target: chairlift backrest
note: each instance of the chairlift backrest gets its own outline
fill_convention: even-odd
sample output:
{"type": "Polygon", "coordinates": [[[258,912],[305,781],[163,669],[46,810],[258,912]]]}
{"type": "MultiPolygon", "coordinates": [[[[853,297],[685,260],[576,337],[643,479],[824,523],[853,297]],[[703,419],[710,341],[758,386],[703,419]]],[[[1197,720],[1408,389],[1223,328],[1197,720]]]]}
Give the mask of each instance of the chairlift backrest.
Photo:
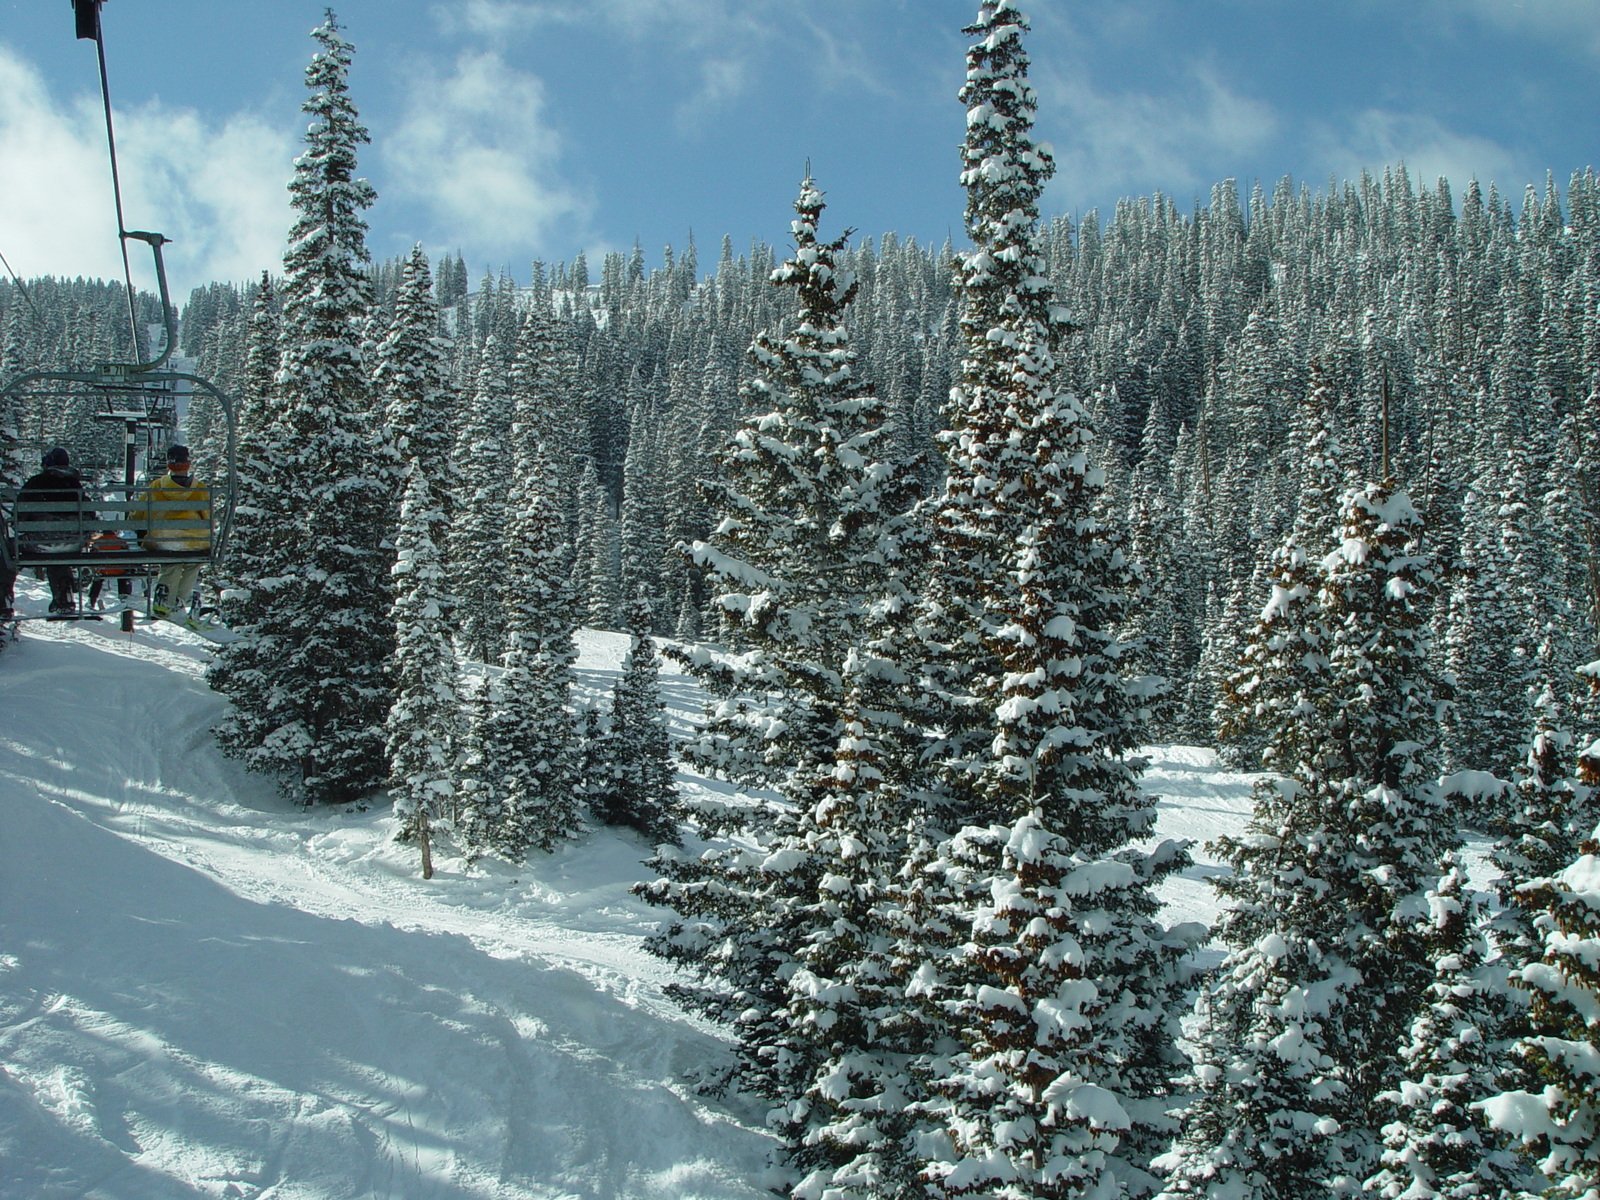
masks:
{"type": "Polygon", "coordinates": [[[218,540],[210,487],[202,485],[190,490],[203,492],[206,499],[161,499],[149,484],[132,487],[118,486],[104,489],[105,494],[77,500],[48,495],[19,497],[16,489],[0,490],[0,517],[8,534],[0,545],[0,560],[11,570],[53,566],[120,566],[135,572],[141,567],[157,568],[174,563],[211,562],[218,540]],[[98,549],[93,543],[96,534],[114,536],[125,544],[123,549],[98,549]]]}

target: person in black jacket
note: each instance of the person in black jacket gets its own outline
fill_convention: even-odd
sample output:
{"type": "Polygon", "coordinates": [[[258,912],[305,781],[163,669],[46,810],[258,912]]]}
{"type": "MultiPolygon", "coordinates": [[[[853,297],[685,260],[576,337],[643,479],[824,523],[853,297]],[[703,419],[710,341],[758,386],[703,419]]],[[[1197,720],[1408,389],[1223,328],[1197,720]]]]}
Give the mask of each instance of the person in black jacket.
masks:
{"type": "MultiPolygon", "coordinates": [[[[23,513],[17,515],[18,540],[23,550],[29,554],[77,551],[81,541],[65,530],[37,530],[30,536],[28,525],[30,521],[76,521],[82,518],[85,495],[80,474],[70,466],[70,456],[63,447],[54,447],[43,455],[41,471],[26,481],[18,491],[18,501],[37,501],[60,502],[60,509],[23,513]]],[[[50,607],[51,615],[75,612],[75,579],[72,567],[51,565],[44,568],[52,596],[50,607]]]]}

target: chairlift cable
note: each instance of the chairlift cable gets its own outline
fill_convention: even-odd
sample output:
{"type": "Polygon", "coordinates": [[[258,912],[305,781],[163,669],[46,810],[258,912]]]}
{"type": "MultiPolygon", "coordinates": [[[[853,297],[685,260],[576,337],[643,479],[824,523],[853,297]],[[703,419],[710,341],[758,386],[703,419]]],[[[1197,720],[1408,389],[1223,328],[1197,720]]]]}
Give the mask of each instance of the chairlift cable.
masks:
{"type": "Polygon", "coordinates": [[[2,252],[0,252],[0,263],[4,268],[28,306],[40,320],[44,320],[44,315],[34,303],[30,293],[12,268],[2,252]]]}
{"type": "Polygon", "coordinates": [[[100,6],[103,0],[93,0],[93,37],[96,47],[101,87],[119,244],[123,263],[130,332],[135,349],[139,344],[139,326],[127,244],[128,234],[125,223],[114,132],[108,73],[100,15],[100,6]]]}

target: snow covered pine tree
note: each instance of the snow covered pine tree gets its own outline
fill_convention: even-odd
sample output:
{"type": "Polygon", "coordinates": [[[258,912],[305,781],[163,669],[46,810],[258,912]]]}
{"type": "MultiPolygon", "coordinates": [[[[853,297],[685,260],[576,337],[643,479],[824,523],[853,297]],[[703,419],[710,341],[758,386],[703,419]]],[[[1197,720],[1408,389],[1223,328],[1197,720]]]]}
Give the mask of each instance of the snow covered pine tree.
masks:
{"type": "Polygon", "coordinates": [[[1032,135],[1036,104],[1022,38],[1028,26],[1012,0],[985,2],[968,34],[963,172],[971,250],[957,257],[963,360],[949,408],[945,489],[929,503],[933,545],[922,623],[934,657],[929,689],[941,703],[931,722],[948,732],[936,746],[937,792],[929,823],[952,834],[920,874],[933,878],[954,944],[922,948],[942,976],[938,1000],[961,1049],[936,1071],[924,1119],[943,1126],[946,1148],[925,1165],[925,1178],[937,1194],[1009,1198],[1147,1194],[1154,1186],[1148,1163],[1170,1135],[1163,1110],[1173,1074],[1184,938],[1158,923],[1153,885],[1188,859],[1176,844],[1136,848],[1153,831],[1154,801],[1140,790],[1137,751],[1146,733],[1150,686],[1128,672],[1130,649],[1116,637],[1137,581],[1118,535],[1099,514],[1103,475],[1088,462],[1092,433],[1081,402],[1059,387],[1056,346],[1071,327],[1050,286],[1037,234],[1038,201],[1054,162],[1032,135]]]}
{"type": "MultiPolygon", "coordinates": [[[[808,176],[795,203],[795,254],[772,273],[772,284],[796,291],[799,306],[784,334],[762,333],[749,349],[757,374],[745,392],[749,412],[723,453],[723,477],[707,489],[720,519],[711,536],[691,548],[718,588],[715,603],[748,649],[727,668],[707,653],[689,663],[724,702],[710,713],[696,756],[701,764],[747,784],[772,783],[788,804],[749,803],[739,815],[742,838],[696,857],[668,850],[654,861],[663,878],[642,890],[649,899],[674,907],[681,916],[653,946],[698,972],[706,982],[684,993],[703,1011],[738,1028],[741,1080],[776,1103],[772,1116],[805,1189],[826,1188],[831,1177],[880,1178],[886,1169],[872,1156],[896,1154],[895,1137],[874,1125],[872,1110],[892,1121],[900,1115],[874,1062],[886,978],[875,911],[901,859],[902,791],[881,784],[896,768],[868,759],[906,760],[893,746],[909,727],[892,715],[907,676],[884,659],[883,614],[905,607],[897,540],[914,481],[882,459],[893,440],[875,393],[855,377],[845,315],[856,285],[835,263],[845,240],[817,241],[823,195],[808,176]],[[867,694],[886,707],[867,712],[867,694]]],[[[700,813],[703,831],[726,827],[723,813],[700,813]]]]}
{"type": "MultiPolygon", "coordinates": [[[[1330,552],[1311,576],[1300,569],[1309,531],[1300,531],[1278,562],[1278,575],[1251,661],[1287,673],[1264,689],[1277,711],[1262,761],[1281,773],[1260,783],[1248,835],[1220,840],[1217,849],[1234,873],[1218,882],[1227,905],[1217,931],[1230,952],[1200,1001],[1199,1097],[1185,1117],[1183,1135],[1162,1165],[1171,1173],[1163,1196],[1305,1198],[1355,1192],[1378,1165],[1380,1128],[1387,1114],[1376,1097],[1399,1089],[1403,1072],[1397,1053],[1434,980],[1428,894],[1442,876],[1455,833],[1444,817],[1434,757],[1438,705],[1428,673],[1425,615],[1434,576],[1420,544],[1422,522],[1406,493],[1388,484],[1370,484],[1346,495],[1330,552]]],[[[1233,694],[1254,707],[1256,688],[1237,686],[1233,694]]]]}
{"type": "Polygon", "coordinates": [[[677,843],[680,839],[675,791],[676,767],[660,693],[658,656],[650,632],[654,622],[652,605],[642,593],[632,601],[628,623],[632,643],[613,691],[609,730],[603,738],[599,765],[607,772],[596,801],[597,813],[606,824],[634,827],[655,843],[677,843]]]}
{"type": "Polygon", "coordinates": [[[393,617],[396,632],[395,697],[387,722],[390,772],[402,837],[419,845],[424,878],[432,876],[430,829],[442,817],[453,815],[461,703],[455,684],[456,665],[447,622],[450,605],[442,559],[446,515],[437,480],[448,470],[451,399],[436,304],[426,257],[418,246],[405,264],[390,330],[378,349],[374,378],[384,404],[404,483],[398,516],[393,617]]]}
{"type": "Polygon", "coordinates": [[[1488,1099],[1483,1106],[1493,1126],[1510,1134],[1537,1157],[1538,1167],[1553,1186],[1543,1194],[1568,1200],[1589,1200],[1600,1195],[1600,1044],[1594,1017],[1600,986],[1594,965],[1600,958],[1600,846],[1593,839],[1584,844],[1578,857],[1553,875],[1529,881],[1520,889],[1525,906],[1542,914],[1543,956],[1521,970],[1519,982],[1532,994],[1532,1033],[1521,1046],[1543,1086],[1537,1092],[1519,1088],[1488,1099]]]}
{"type": "Polygon", "coordinates": [[[370,303],[363,211],[374,202],[373,187],[355,175],[357,145],[369,140],[346,86],[352,51],[331,11],[311,35],[320,47],[306,71],[310,125],[289,186],[295,217],[284,262],[283,352],[275,387],[273,486],[295,506],[274,516],[284,523],[268,537],[279,574],[263,611],[218,658],[223,667],[212,677],[233,705],[217,732],[223,747],[255,768],[274,772],[309,801],[350,801],[378,789],[387,777],[383,726],[393,698],[386,673],[394,645],[386,544],[391,534],[392,501],[373,451],[374,402],[360,343],[370,303]],[[226,669],[233,653],[252,663],[245,676],[226,669]]]}

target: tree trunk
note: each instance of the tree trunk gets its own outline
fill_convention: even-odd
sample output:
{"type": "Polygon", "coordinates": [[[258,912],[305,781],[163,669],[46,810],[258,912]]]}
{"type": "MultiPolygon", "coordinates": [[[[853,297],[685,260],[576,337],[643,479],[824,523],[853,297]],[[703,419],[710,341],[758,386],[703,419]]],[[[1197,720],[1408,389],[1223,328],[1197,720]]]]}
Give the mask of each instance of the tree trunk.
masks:
{"type": "Polygon", "coordinates": [[[415,835],[420,849],[423,880],[432,879],[433,869],[431,853],[429,815],[426,805],[419,805],[415,817],[415,835]]]}

